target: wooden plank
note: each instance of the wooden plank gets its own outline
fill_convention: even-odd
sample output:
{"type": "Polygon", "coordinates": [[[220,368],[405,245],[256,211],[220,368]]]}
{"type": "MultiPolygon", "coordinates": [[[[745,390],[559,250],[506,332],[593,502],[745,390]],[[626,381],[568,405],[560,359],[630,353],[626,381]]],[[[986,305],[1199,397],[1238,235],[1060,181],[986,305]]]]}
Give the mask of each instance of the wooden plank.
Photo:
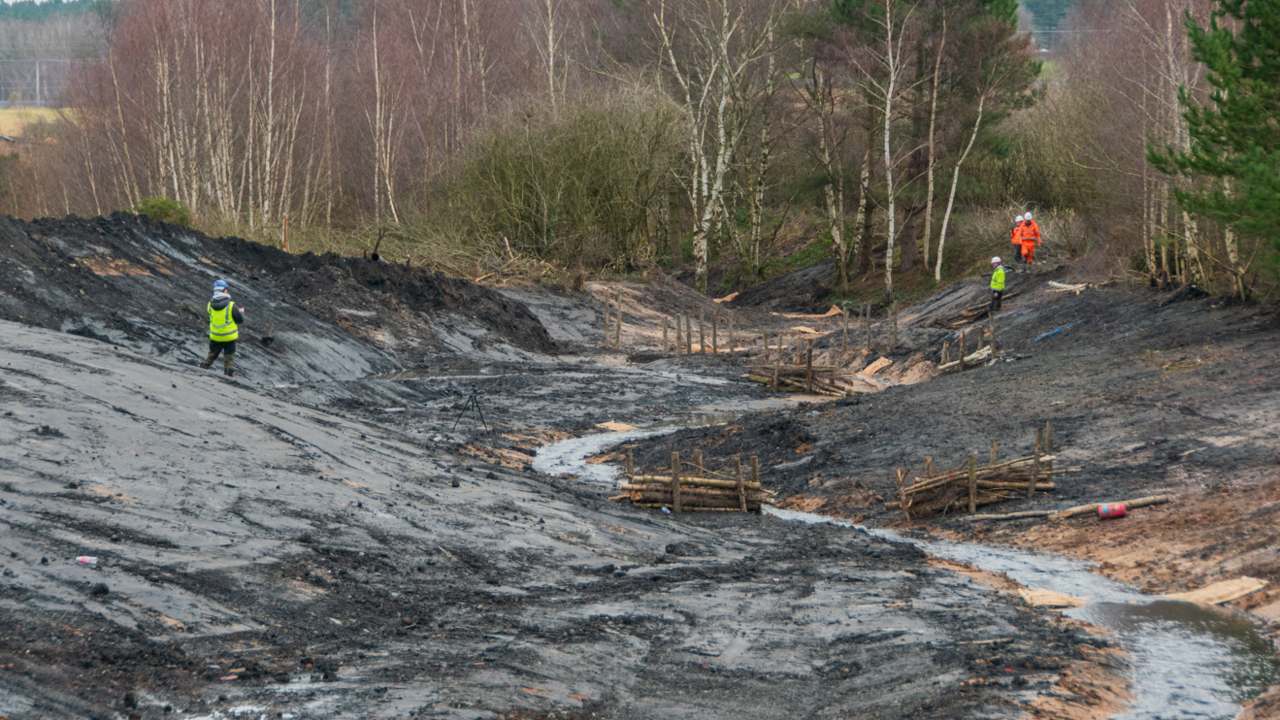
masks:
{"type": "Polygon", "coordinates": [[[1021,588],[1017,592],[1027,603],[1035,607],[1068,608],[1082,607],[1086,605],[1085,599],[1071,596],[1051,590],[1021,588]]]}
{"type": "Polygon", "coordinates": [[[1269,584],[1266,580],[1246,576],[1231,580],[1221,581],[1196,590],[1180,593],[1173,593],[1160,596],[1168,599],[1185,601],[1205,605],[1218,605],[1235,600],[1262,589],[1269,584]]]}
{"type": "Polygon", "coordinates": [[[893,360],[883,357],[881,357],[862,370],[856,373],[858,376],[869,377],[873,376],[881,370],[893,364],[893,360]]]}

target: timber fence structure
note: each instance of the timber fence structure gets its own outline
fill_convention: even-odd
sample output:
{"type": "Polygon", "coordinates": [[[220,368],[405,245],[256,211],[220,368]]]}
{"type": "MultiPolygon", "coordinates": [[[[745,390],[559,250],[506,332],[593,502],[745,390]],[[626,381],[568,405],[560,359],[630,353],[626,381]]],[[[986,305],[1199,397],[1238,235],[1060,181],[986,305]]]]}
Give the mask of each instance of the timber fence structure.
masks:
{"type": "Polygon", "coordinates": [[[1002,462],[999,457],[999,447],[997,441],[992,441],[989,461],[984,465],[979,465],[975,454],[970,454],[959,467],[935,473],[932,457],[925,457],[925,472],[923,477],[914,477],[909,484],[902,468],[895,469],[896,500],[884,504],[885,510],[901,510],[905,519],[911,521],[914,513],[917,518],[966,510],[973,515],[978,507],[1018,497],[1031,497],[1056,490],[1055,478],[1060,475],[1080,472],[1080,468],[1054,469],[1053,442],[1053,421],[1049,420],[1044,428],[1037,428],[1032,454],[1002,462]]]}
{"type": "Polygon", "coordinates": [[[679,452],[672,452],[670,473],[665,475],[636,473],[632,452],[628,447],[626,471],[618,488],[624,493],[614,496],[612,500],[628,500],[634,505],[644,507],[663,507],[677,513],[688,511],[736,511],[760,514],[764,505],[774,505],[775,492],[763,489],[759,480],[759,465],[757,456],[749,457],[749,477],[744,471],[741,458],[734,457],[732,472],[714,472],[704,467],[701,451],[694,451],[690,464],[682,464],[679,452]]]}

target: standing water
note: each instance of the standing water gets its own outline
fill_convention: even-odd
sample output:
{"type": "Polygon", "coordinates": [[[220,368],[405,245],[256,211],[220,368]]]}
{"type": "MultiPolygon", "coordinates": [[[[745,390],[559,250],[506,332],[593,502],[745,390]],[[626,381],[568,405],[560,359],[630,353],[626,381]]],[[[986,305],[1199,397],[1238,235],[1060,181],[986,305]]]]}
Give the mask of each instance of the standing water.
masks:
{"type": "MultiPolygon", "coordinates": [[[[1126,712],[1114,717],[1125,720],[1228,719],[1239,713],[1239,703],[1256,696],[1280,676],[1273,644],[1259,634],[1253,622],[1227,612],[1183,602],[1142,595],[1133,588],[1090,571],[1091,563],[1051,553],[1031,552],[1003,546],[919,540],[888,530],[866,528],[826,516],[771,508],[767,512],[784,520],[837,525],[861,530],[888,541],[911,544],[935,556],[966,563],[986,571],[1003,573],[1028,588],[1052,590],[1088,600],[1086,606],[1063,611],[1064,615],[1111,630],[1127,653],[1134,698],[1126,712]]],[[[546,474],[571,474],[592,482],[610,484],[616,480],[617,469],[603,464],[589,465],[585,459],[620,443],[673,432],[679,428],[670,426],[654,430],[638,430],[570,439],[540,448],[532,466],[546,474]]]]}

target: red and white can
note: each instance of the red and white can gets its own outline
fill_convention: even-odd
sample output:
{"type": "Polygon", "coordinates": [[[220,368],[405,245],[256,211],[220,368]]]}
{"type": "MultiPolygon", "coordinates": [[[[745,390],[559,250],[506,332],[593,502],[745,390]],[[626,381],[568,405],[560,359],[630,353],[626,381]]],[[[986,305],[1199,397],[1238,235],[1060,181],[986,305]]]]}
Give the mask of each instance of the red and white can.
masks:
{"type": "Polygon", "coordinates": [[[1098,508],[1098,515],[1100,519],[1124,518],[1127,513],[1127,506],[1123,503],[1117,503],[1115,504],[1103,505],[1098,508]]]}

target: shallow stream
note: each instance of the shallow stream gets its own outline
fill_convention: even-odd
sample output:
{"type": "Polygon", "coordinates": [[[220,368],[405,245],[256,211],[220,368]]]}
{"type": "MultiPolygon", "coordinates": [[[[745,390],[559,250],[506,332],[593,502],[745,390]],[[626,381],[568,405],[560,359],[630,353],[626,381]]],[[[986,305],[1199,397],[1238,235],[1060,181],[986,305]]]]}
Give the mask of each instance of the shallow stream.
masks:
{"type": "MultiPolygon", "coordinates": [[[[1126,720],[1161,720],[1189,718],[1233,718],[1240,710],[1239,704],[1257,695],[1280,676],[1273,645],[1248,618],[1222,610],[1150,596],[1091,571],[1093,564],[1053,553],[1031,552],[1004,546],[922,540],[888,530],[867,528],[825,516],[771,508],[768,512],[784,520],[837,525],[863,531],[889,541],[912,544],[933,555],[966,563],[987,571],[1003,573],[1028,588],[1052,590],[1088,600],[1086,606],[1062,611],[1064,615],[1108,629],[1128,654],[1129,672],[1134,698],[1127,711],[1114,717],[1126,720]]],[[[673,432],[681,427],[669,426],[569,439],[540,448],[532,466],[547,474],[570,474],[593,483],[612,484],[619,471],[610,465],[586,463],[586,459],[621,443],[673,432]]]]}

